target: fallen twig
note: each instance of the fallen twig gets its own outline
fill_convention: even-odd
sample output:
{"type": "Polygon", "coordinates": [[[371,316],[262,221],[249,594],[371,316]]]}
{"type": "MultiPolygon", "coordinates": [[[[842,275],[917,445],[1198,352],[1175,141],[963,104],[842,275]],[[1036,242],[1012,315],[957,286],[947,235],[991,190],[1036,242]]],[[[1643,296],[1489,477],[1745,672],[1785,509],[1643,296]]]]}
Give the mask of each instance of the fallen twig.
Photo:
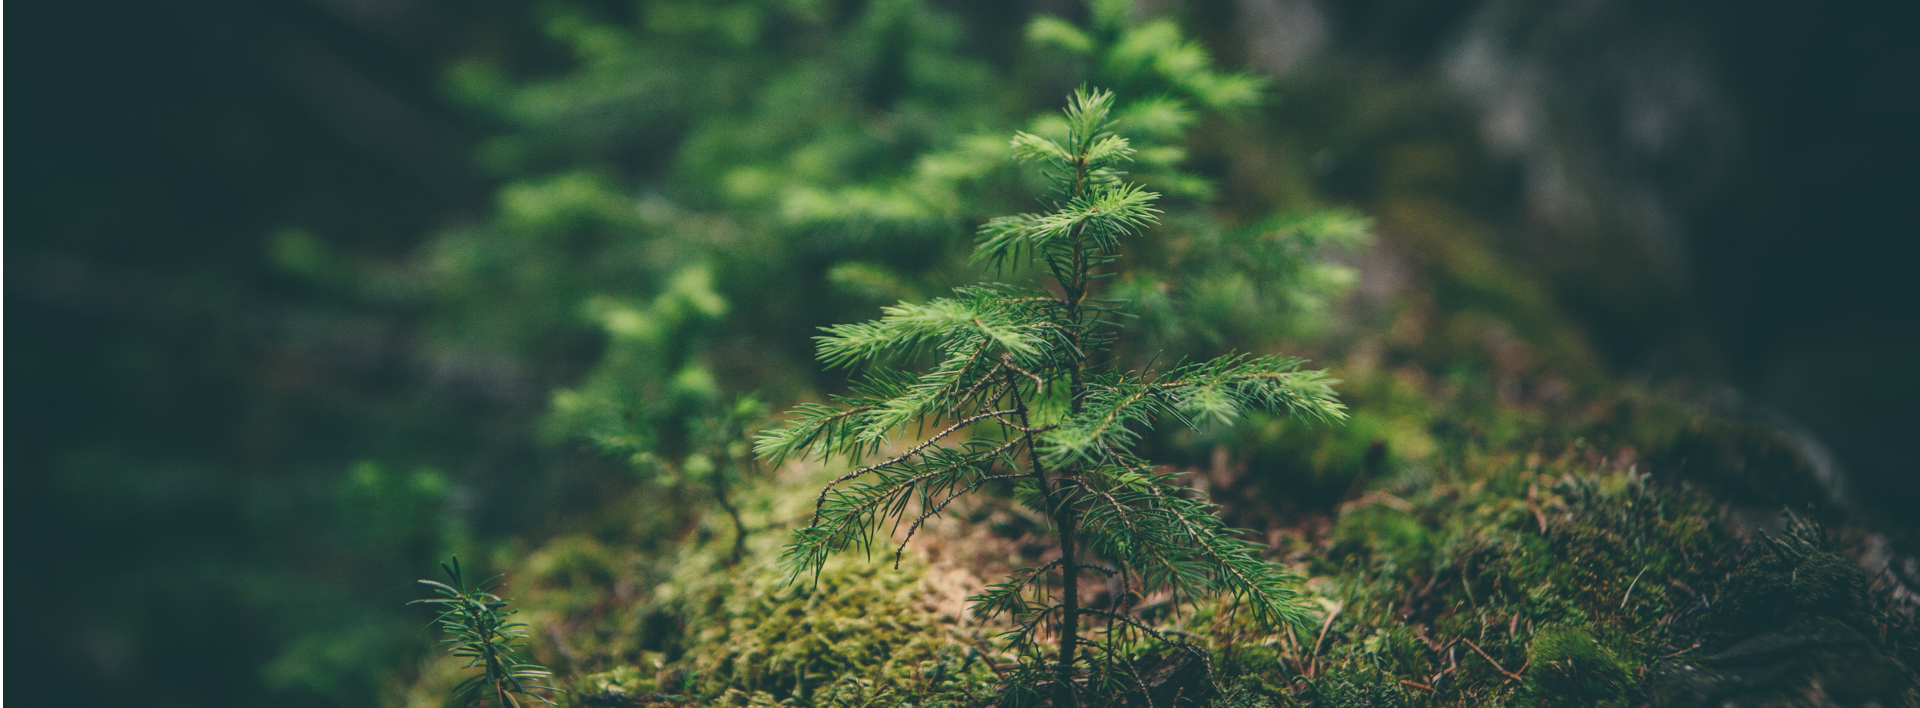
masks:
{"type": "Polygon", "coordinates": [[[1623,610],[1625,608],[1633,590],[1637,585],[1638,581],[1651,566],[1647,566],[1636,576],[1623,596],[1621,607],[1623,610]]]}
{"type": "Polygon", "coordinates": [[[1308,677],[1316,676],[1318,654],[1332,623],[1344,608],[1344,604],[1335,604],[1328,614],[1319,633],[1309,658],[1308,671],[1308,677]]]}
{"type": "MultiPolygon", "coordinates": [[[[1489,662],[1495,669],[1506,676],[1511,680],[1520,681],[1521,677],[1518,673],[1512,672],[1505,669],[1487,653],[1471,640],[1463,637],[1458,640],[1466,644],[1473,649],[1489,662]]],[[[1522,670],[1524,670],[1524,664],[1522,670]]]]}
{"type": "Polygon", "coordinates": [[[1702,646],[1700,642],[1695,642],[1692,646],[1658,657],[1662,659],[1672,658],[1691,651],[1702,646]]]}

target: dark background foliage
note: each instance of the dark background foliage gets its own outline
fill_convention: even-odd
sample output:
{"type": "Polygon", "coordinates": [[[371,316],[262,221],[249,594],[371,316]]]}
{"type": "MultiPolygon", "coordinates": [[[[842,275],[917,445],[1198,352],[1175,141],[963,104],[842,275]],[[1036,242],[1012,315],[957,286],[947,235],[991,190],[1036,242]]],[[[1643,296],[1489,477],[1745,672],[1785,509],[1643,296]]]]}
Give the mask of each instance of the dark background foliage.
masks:
{"type": "MultiPolygon", "coordinates": [[[[595,343],[557,342],[550,369],[529,370],[500,355],[430,348],[418,333],[422,313],[343,298],[274,267],[274,234],[298,226],[356,260],[398,259],[438,227],[479,219],[495,184],[468,156],[490,127],[444,98],[447,63],[479,55],[528,76],[565,70],[568,58],[541,37],[537,3],[522,0],[370,2],[356,0],[16,4],[9,28],[7,200],[7,528],[9,699],[76,705],[328,705],[368,688],[327,691],[272,672],[268,663],[315,626],[365,626],[364,640],[312,648],[346,667],[405,661],[425,636],[390,630],[419,622],[399,609],[450,532],[443,528],[382,528],[341,508],[433,498],[464,534],[539,534],[561,523],[569,500],[593,492],[594,461],[536,445],[527,431],[553,388],[576,379],[595,343]],[[342,480],[360,459],[394,460],[401,468],[342,480]],[[451,493],[417,493],[453,478],[451,493]]],[[[1489,134],[1511,217],[1522,237],[1497,245],[1538,269],[1620,375],[1729,387],[1825,444],[1863,505],[1896,514],[1920,497],[1909,450],[1918,327],[1908,273],[1920,252],[1910,214],[1916,94],[1910,24],[1873,6],[1721,1],[1557,3],[1409,0],[1326,3],[1205,0],[1173,6],[1225,62],[1281,70],[1313,53],[1382,75],[1449,86],[1489,134]],[[1555,178],[1585,185],[1613,210],[1555,202],[1555,178]],[[1535,129],[1500,143],[1502,111],[1525,110],[1535,129]],[[1500,61],[1477,71],[1459,52],[1477,36],[1500,61]]],[[[1024,2],[957,3],[977,54],[990,58],[1013,50],[1024,2]]],[[[1365,166],[1329,165],[1331,185],[1365,188],[1365,166]]],[[[591,11],[616,19],[630,9],[612,1],[591,11]]]]}

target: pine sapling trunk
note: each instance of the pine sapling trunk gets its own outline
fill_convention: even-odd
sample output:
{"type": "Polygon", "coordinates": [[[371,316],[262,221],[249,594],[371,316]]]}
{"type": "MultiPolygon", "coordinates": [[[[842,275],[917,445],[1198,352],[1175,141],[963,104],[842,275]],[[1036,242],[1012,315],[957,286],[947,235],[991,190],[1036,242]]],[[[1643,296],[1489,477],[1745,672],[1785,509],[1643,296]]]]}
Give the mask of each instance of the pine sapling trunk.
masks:
{"type": "MultiPolygon", "coordinates": [[[[1074,658],[1077,651],[1078,627],[1078,597],[1074,534],[1076,521],[1072,505],[1064,484],[1057,487],[1047,478],[1046,469],[1033,445],[1032,436],[1027,436],[1031,474],[1048,503],[1055,506],[1054,518],[1060,538],[1061,556],[1058,561],[1062,575],[1062,615],[1060,627],[1056,677],[1056,700],[1064,705],[1079,706],[1078,696],[1074,688],[1074,658]]],[[[1026,405],[1019,395],[1017,387],[1012,387],[1015,410],[1022,427],[1031,428],[1026,405]]],[[[1016,380],[1016,375],[1009,370],[1009,381],[1016,380]]]]}
{"type": "MultiPolygon", "coordinates": [[[[1073,683],[1078,639],[1079,605],[1076,530],[1077,521],[1072,491],[1066,481],[1077,476],[1071,467],[1059,470],[1063,483],[1056,488],[1059,493],[1055,518],[1060,539],[1062,584],[1062,612],[1059,643],[1059,693],[1065,705],[1079,706],[1078,695],[1073,683]]],[[[1088,260],[1085,256],[1084,227],[1073,232],[1071,265],[1066,278],[1056,271],[1056,279],[1062,291],[1061,303],[1065,309],[1067,322],[1074,324],[1066,329],[1070,352],[1082,352],[1080,332],[1081,316],[1080,305],[1086,294],[1088,260]]],[[[1068,400],[1071,414],[1080,414],[1084,389],[1084,357],[1075,357],[1076,361],[1070,368],[1068,400]]],[[[1083,152],[1075,158],[1076,165],[1072,195],[1076,200],[1085,194],[1088,176],[1087,163],[1083,152]]],[[[1044,488],[1050,500],[1055,499],[1052,490],[1044,488]]],[[[1037,470],[1040,462],[1036,457],[1034,461],[1037,470]]]]}
{"type": "Polygon", "coordinates": [[[1059,643],[1059,694],[1066,699],[1066,705],[1079,705],[1078,696],[1073,683],[1078,634],[1078,590],[1077,583],[1078,567],[1075,561],[1075,540],[1074,536],[1076,519],[1073,506],[1062,489],[1062,499],[1056,520],[1061,541],[1062,602],[1062,613],[1059,643]]]}

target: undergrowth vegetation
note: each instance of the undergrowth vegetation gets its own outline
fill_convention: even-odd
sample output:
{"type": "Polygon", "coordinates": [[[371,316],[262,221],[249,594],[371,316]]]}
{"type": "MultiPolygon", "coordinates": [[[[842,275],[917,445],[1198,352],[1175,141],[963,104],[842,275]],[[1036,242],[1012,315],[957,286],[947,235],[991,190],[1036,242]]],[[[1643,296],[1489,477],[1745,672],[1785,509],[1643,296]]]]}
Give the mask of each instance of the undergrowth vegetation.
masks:
{"type": "MultiPolygon", "coordinates": [[[[1591,447],[1574,446],[1554,455],[1514,451],[1477,454],[1461,467],[1441,469],[1416,460],[1336,508],[1268,527],[1268,557],[1308,578],[1298,597],[1316,610],[1309,624],[1274,630],[1222,598],[1179,606],[1149,597],[1139,616],[1204,648],[1213,676],[1169,646],[1142,646],[1128,656],[1147,686],[1114,698],[1114,705],[1331,706],[1534,705],[1547,706],[1911,704],[1920,631],[1888,590],[1835,551],[1832,539],[1814,522],[1791,517],[1773,534],[1740,531],[1710,498],[1689,487],[1661,482],[1591,447]]],[[[993,575],[1043,557],[1045,518],[1029,518],[1005,498],[980,500],[911,543],[896,567],[892,553],[848,554],[825,563],[814,582],[793,583],[778,562],[781,533],[756,533],[743,563],[730,565],[729,519],[716,509],[683,549],[663,560],[569,536],[531,555],[519,577],[533,621],[552,628],[539,642],[541,656],[563,657],[564,705],[835,705],[986,706],[1020,662],[1001,621],[981,621],[964,610],[963,598],[993,575]]],[[[816,489],[835,472],[809,464],[748,492],[741,505],[750,528],[805,521],[816,489]]]]}

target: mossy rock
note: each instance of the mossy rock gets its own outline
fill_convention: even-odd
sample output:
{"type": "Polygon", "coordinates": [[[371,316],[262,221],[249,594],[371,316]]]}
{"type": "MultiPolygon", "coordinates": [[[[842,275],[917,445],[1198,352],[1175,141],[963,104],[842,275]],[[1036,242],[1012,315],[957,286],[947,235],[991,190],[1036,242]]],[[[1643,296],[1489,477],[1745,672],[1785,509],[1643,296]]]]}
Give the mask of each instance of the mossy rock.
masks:
{"type": "Polygon", "coordinates": [[[1654,697],[1664,705],[1889,705],[1911,705],[1915,692],[1914,678],[1871,636],[1879,632],[1866,578],[1857,566],[1828,549],[1823,532],[1817,525],[1790,517],[1784,536],[1762,536],[1724,584],[1711,614],[1710,653],[1688,661],[1670,661],[1658,667],[1654,697]]]}
{"type": "Polygon", "coordinates": [[[1857,628],[1865,628],[1869,606],[1865,575],[1855,564],[1826,549],[1823,534],[1816,526],[1792,518],[1786,536],[1779,538],[1763,535],[1757,549],[1728,580],[1712,617],[1722,631],[1741,634],[1780,628],[1806,616],[1825,616],[1857,628]]]}

